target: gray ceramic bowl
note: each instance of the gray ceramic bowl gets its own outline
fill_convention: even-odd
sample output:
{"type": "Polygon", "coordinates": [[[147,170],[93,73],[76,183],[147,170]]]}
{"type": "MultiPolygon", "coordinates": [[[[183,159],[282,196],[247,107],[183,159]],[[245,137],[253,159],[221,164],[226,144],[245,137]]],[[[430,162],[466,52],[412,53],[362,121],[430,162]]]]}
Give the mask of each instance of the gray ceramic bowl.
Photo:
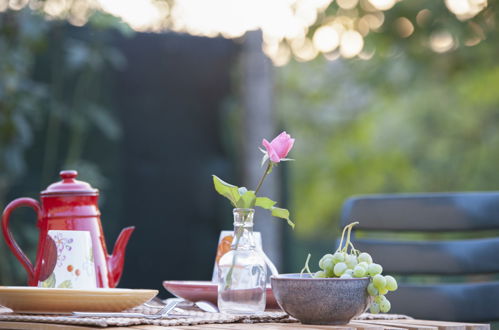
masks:
{"type": "Polygon", "coordinates": [[[282,274],[275,276],[271,276],[271,284],[274,295],[279,305],[285,312],[301,321],[302,323],[307,324],[329,325],[336,324],[346,324],[354,317],[359,315],[366,310],[370,303],[370,299],[367,291],[367,287],[369,283],[369,278],[355,278],[351,279],[325,278],[316,279],[305,273],[302,278],[299,274],[282,274]]]}

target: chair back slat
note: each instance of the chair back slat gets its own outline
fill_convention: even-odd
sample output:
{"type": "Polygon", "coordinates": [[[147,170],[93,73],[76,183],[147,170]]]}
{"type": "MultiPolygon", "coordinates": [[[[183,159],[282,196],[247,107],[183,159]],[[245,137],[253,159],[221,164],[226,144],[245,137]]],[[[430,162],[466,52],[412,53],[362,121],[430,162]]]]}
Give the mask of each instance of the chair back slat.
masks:
{"type": "Polygon", "coordinates": [[[346,201],[342,211],[341,222],[343,226],[353,221],[361,223],[355,228],[366,230],[424,231],[454,231],[499,229],[499,192],[465,192],[459,193],[406,194],[392,195],[379,195],[356,197],[351,198],[346,201]]]}
{"type": "Polygon", "coordinates": [[[443,241],[390,241],[374,239],[360,239],[353,241],[354,246],[361,251],[370,252],[375,262],[381,264],[386,274],[424,274],[447,275],[482,274],[499,273],[499,238],[443,241]]]}
{"type": "Polygon", "coordinates": [[[499,306],[497,305],[499,293],[499,282],[489,282],[485,283],[459,283],[435,285],[400,285],[397,291],[386,294],[392,305],[391,313],[410,315],[415,318],[422,319],[439,320],[463,322],[489,322],[493,320],[499,320],[499,306]]]}
{"type": "MultiPolygon", "coordinates": [[[[384,267],[383,274],[418,275],[420,279],[439,281],[422,275],[440,275],[441,280],[451,280],[448,275],[490,274],[481,278],[481,282],[451,283],[437,283],[421,285],[409,284],[408,279],[404,282],[400,281],[398,290],[387,295],[392,304],[392,313],[407,314],[416,318],[473,322],[487,322],[499,320],[499,282],[494,278],[499,272],[499,237],[452,240],[433,240],[437,237],[459,237],[459,232],[499,230],[499,192],[463,192],[458,193],[401,194],[395,195],[372,195],[350,198],[345,202],[340,220],[342,227],[354,221],[358,221],[360,225],[355,226],[353,243],[357,249],[370,253],[375,261],[384,267]],[[405,234],[395,234],[402,231],[426,233],[426,235],[405,235],[405,237],[424,237],[427,241],[401,239],[405,234]],[[451,235],[440,235],[447,232],[456,232],[451,235]],[[390,239],[380,239],[381,235],[390,239]]],[[[453,277],[452,281],[467,279],[463,277],[453,277]]]]}

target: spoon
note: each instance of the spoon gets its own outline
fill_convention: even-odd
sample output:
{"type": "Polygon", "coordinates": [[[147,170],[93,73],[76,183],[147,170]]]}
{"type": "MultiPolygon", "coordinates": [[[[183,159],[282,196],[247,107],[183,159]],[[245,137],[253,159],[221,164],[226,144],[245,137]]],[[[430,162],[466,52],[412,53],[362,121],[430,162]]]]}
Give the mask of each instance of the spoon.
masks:
{"type": "Polygon", "coordinates": [[[198,302],[194,302],[194,305],[202,310],[206,312],[217,313],[219,312],[219,310],[217,306],[216,306],[212,303],[208,301],[196,301],[198,302]]]}

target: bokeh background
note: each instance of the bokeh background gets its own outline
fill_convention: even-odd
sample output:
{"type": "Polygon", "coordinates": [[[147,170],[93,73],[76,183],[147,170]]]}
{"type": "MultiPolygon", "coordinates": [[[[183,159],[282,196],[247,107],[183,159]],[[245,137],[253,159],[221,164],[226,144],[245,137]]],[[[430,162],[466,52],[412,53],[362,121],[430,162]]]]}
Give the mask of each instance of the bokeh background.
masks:
{"type": "MultiPolygon", "coordinates": [[[[229,203],[214,192],[210,175],[215,174],[232,183],[254,187],[261,172],[259,144],[285,129],[297,140],[290,157],[296,160],[279,166],[266,183],[265,193],[290,210],[295,230],[257,210],[256,221],[267,251],[281,272],[298,272],[310,251],[314,261],[333,248],[339,229],[338,220],[342,202],[353,194],[497,190],[499,153],[499,52],[497,2],[493,0],[400,0],[284,0],[280,1],[110,0],[0,0],[0,207],[17,197],[38,197],[39,192],[56,180],[61,169],[78,169],[79,178],[100,189],[103,226],[110,251],[121,228],[132,224],[137,227],[128,247],[125,270],[120,287],[161,289],[161,281],[169,279],[210,280],[220,231],[231,229],[232,215],[229,203]]],[[[33,261],[36,251],[37,233],[33,211],[19,210],[12,221],[14,235],[33,261]]],[[[0,285],[24,285],[27,275],[0,239],[0,285]]]]}

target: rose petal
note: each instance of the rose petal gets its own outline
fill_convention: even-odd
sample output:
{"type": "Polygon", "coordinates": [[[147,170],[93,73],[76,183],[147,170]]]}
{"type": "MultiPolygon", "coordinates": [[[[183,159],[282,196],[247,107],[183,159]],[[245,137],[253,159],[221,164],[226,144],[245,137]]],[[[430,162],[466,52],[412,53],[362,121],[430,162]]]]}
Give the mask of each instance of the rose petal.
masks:
{"type": "Polygon", "coordinates": [[[271,143],[275,143],[274,142],[279,140],[282,139],[289,139],[290,137],[291,136],[287,134],[286,131],[281,132],[278,136],[273,139],[271,143]]]}
{"type": "Polygon", "coordinates": [[[279,163],[281,160],[277,154],[273,151],[270,155],[269,157],[271,161],[275,163],[279,163]]]}
{"type": "Polygon", "coordinates": [[[291,149],[295,139],[291,139],[290,135],[285,132],[282,132],[282,133],[272,140],[271,145],[279,157],[281,160],[281,158],[285,158],[291,149]]]}
{"type": "Polygon", "coordinates": [[[265,139],[263,139],[262,143],[263,145],[266,149],[269,157],[272,162],[276,163],[280,162],[280,158],[277,153],[274,149],[272,145],[272,143],[270,143],[265,139]]]}
{"type": "Polygon", "coordinates": [[[293,147],[294,145],[295,139],[292,138],[289,140],[288,147],[285,154],[287,154],[284,157],[288,156],[287,155],[293,147]]]}

